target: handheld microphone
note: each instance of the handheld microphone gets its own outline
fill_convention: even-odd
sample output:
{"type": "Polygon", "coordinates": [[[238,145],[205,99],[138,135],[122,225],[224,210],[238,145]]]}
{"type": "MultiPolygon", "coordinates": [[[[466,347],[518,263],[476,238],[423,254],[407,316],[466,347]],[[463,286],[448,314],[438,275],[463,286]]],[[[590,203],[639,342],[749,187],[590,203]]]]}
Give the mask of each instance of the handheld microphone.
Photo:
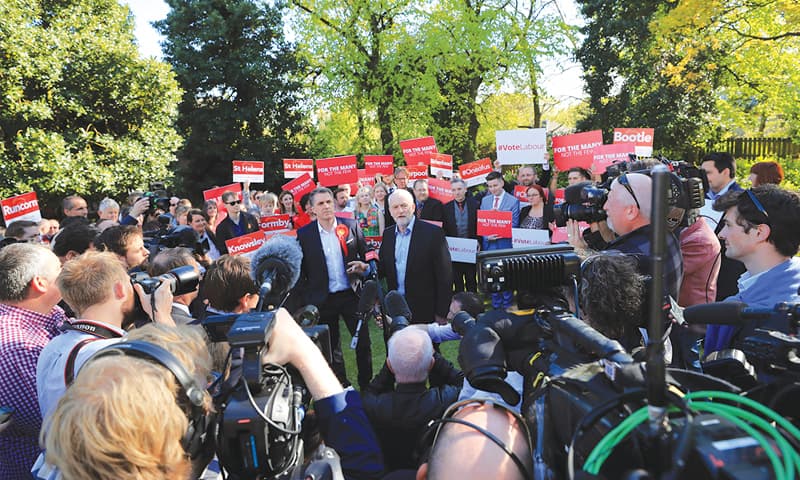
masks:
{"type": "Polygon", "coordinates": [[[275,235],[268,240],[256,251],[251,260],[251,269],[254,280],[260,285],[259,292],[259,302],[257,310],[261,310],[265,297],[272,295],[275,298],[281,298],[295,285],[300,275],[300,267],[303,256],[301,248],[296,240],[283,235],[275,235]]]}
{"type": "Polygon", "coordinates": [[[369,265],[370,269],[370,275],[377,276],[377,266],[376,262],[379,258],[378,254],[375,250],[371,250],[365,253],[365,259],[369,265]]]}
{"type": "Polygon", "coordinates": [[[394,290],[387,292],[385,300],[386,315],[391,318],[391,322],[389,326],[390,330],[390,335],[403,328],[409,325],[412,319],[412,314],[408,305],[404,297],[398,292],[394,290]]]}
{"type": "Polygon", "coordinates": [[[357,309],[357,316],[358,320],[356,328],[350,344],[351,349],[356,349],[359,339],[359,333],[362,327],[364,319],[366,318],[376,301],[378,296],[378,288],[377,283],[373,280],[368,280],[363,286],[357,309]]]}
{"type": "Polygon", "coordinates": [[[741,302],[717,302],[714,303],[694,305],[686,308],[683,313],[685,321],[690,324],[703,324],[726,325],[742,326],[754,320],[768,319],[775,313],[773,308],[752,308],[741,302]]]}

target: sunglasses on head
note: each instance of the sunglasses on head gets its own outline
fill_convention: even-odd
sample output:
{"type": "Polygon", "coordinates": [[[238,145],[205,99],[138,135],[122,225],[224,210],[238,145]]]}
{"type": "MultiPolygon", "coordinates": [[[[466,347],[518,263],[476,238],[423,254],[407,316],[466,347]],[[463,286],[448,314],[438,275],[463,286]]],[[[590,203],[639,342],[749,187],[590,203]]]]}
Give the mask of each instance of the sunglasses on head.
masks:
{"type": "Polygon", "coordinates": [[[618,183],[624,187],[630,194],[634,200],[637,208],[641,211],[641,208],[637,198],[633,190],[625,173],[617,178],[618,183]]]}
{"type": "Polygon", "coordinates": [[[752,189],[747,189],[749,190],[744,190],[749,198],[758,211],[764,216],[766,220],[765,224],[769,224],[769,216],[765,208],[752,191],[752,189]]]}

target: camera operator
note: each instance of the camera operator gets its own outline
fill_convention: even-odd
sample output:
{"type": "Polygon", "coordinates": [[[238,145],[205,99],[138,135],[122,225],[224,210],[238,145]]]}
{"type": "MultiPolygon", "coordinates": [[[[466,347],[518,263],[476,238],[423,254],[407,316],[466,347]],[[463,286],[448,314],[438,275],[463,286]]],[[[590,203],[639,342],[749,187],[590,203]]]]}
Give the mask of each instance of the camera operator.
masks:
{"type": "Polygon", "coordinates": [[[46,454],[34,467],[33,472],[37,479],[64,479],[130,480],[196,478],[213,455],[213,442],[210,435],[204,440],[201,435],[206,433],[206,418],[211,409],[211,398],[204,388],[210,368],[210,362],[201,333],[191,328],[160,325],[148,325],[132,332],[125,342],[144,342],[172,356],[186,377],[181,380],[155,357],[127,355],[120,351],[112,355],[107,349],[98,357],[89,359],[48,419],[42,439],[46,454]],[[184,381],[188,381],[191,386],[199,386],[196,400],[190,399],[184,381]]]}
{"type": "Polygon", "coordinates": [[[108,251],[116,255],[119,260],[129,272],[138,271],[144,271],[146,267],[146,263],[150,254],[145,246],[142,232],[138,227],[126,225],[119,225],[107,229],[100,234],[95,240],[95,248],[99,251],[108,251]]]}
{"type": "MultiPolygon", "coordinates": [[[[607,219],[604,223],[619,237],[611,241],[604,250],[614,250],[635,256],[638,260],[640,273],[647,274],[649,270],[648,262],[651,250],[650,240],[652,229],[650,224],[652,195],[652,180],[647,175],[636,173],[623,173],[612,182],[608,197],[603,207],[607,215],[607,219]]],[[[664,267],[665,277],[665,294],[678,298],[683,272],[682,258],[677,238],[671,232],[667,238],[667,254],[664,267]]],[[[588,246],[581,235],[576,221],[570,219],[567,224],[569,243],[579,250],[586,250],[588,246]]]]}
{"type": "MultiPolygon", "coordinates": [[[[177,247],[163,250],[156,255],[150,263],[148,273],[152,277],[158,277],[176,268],[186,266],[191,266],[200,276],[200,266],[190,250],[182,247],[177,247]]],[[[174,296],[171,308],[171,315],[175,323],[179,325],[192,324],[199,323],[192,316],[189,308],[198,296],[198,288],[193,291],[180,295],[174,296]]]]}
{"type": "MultiPolygon", "coordinates": [[[[719,238],[725,245],[725,256],[743,262],[746,270],[738,280],[739,292],[725,300],[743,302],[752,307],[771,307],[780,302],[800,302],[797,292],[800,285],[800,259],[796,258],[800,241],[800,198],[797,193],[783,190],[773,185],[764,185],[749,190],[741,191],[730,191],[715,201],[713,209],[724,212],[719,238]]],[[[708,325],[706,333],[704,355],[715,351],[730,348],[740,339],[752,332],[752,327],[738,327],[726,325],[708,325]]]]}
{"type": "Polygon", "coordinates": [[[425,429],[428,422],[441,416],[447,407],[458,399],[460,387],[446,384],[436,387],[426,388],[429,372],[434,367],[434,354],[432,342],[426,333],[414,328],[405,328],[393,334],[388,343],[387,367],[394,375],[397,385],[387,390],[373,393],[368,389],[362,392],[365,410],[378,436],[388,471],[415,467],[413,452],[425,429]]]}
{"type": "Polygon", "coordinates": [[[48,343],[42,351],[37,363],[36,381],[39,404],[43,417],[49,415],[83,363],[102,347],[120,341],[125,335],[124,327],[133,323],[134,305],[134,295],[138,295],[144,310],[154,321],[174,326],[170,313],[173,300],[167,280],[155,291],[156,311],[152,312],[150,299],[138,284],[133,285],[128,275],[113,254],[105,252],[88,252],[64,265],[57,279],[57,285],[67,303],[79,317],[64,324],[63,332],[48,343]]]}

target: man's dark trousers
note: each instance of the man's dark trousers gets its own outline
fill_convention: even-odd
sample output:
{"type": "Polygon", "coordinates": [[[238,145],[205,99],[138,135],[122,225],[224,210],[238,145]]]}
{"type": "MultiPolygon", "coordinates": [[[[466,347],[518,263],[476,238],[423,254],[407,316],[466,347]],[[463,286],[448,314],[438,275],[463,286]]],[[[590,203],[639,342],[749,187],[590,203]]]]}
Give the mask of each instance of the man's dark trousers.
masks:
{"type": "MultiPolygon", "coordinates": [[[[358,322],[356,313],[359,299],[350,288],[342,291],[329,294],[323,304],[319,306],[320,316],[320,323],[329,326],[332,352],[332,368],[340,381],[347,387],[348,383],[341,344],[339,320],[340,315],[344,320],[346,326],[351,334],[354,335],[358,322]]],[[[355,351],[358,370],[358,382],[360,389],[366,387],[372,379],[372,370],[371,347],[368,321],[364,320],[359,333],[359,340],[355,351]]]]}

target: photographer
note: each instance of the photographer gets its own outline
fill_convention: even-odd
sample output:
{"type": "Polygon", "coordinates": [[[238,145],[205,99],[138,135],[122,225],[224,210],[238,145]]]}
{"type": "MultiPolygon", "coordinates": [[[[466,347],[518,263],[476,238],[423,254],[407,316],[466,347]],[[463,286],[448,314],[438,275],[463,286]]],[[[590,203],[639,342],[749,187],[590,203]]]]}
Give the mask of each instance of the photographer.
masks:
{"type": "Polygon", "coordinates": [[[373,393],[368,390],[363,393],[365,411],[376,431],[384,454],[387,470],[391,471],[415,466],[413,452],[424,431],[426,425],[429,421],[440,417],[447,407],[458,399],[460,388],[451,384],[428,388],[426,384],[429,372],[434,365],[434,355],[432,342],[426,333],[414,328],[406,328],[392,335],[388,343],[387,366],[394,376],[398,385],[390,390],[373,393]]]}
{"type": "MultiPolygon", "coordinates": [[[[797,193],[787,191],[773,185],[764,185],[745,191],[730,191],[715,201],[713,209],[724,212],[719,238],[725,245],[725,255],[744,264],[746,271],[738,280],[739,292],[724,300],[743,302],[752,307],[771,307],[780,302],[799,302],[797,291],[800,284],[800,259],[796,258],[800,241],[800,198],[797,193]]],[[[708,325],[706,333],[704,355],[715,351],[730,348],[740,339],[751,333],[754,327],[738,327],[726,325],[708,325]]]]}
{"type": "Polygon", "coordinates": [[[170,312],[173,304],[169,284],[166,280],[155,292],[155,313],[151,309],[150,296],[145,294],[140,285],[132,285],[130,278],[113,253],[88,252],[64,265],[57,279],[57,285],[66,302],[76,313],[78,318],[64,324],[63,332],[48,343],[42,351],[37,363],[36,381],[39,405],[44,418],[50,414],[83,363],[101,348],[119,341],[126,335],[125,328],[134,322],[134,295],[138,295],[143,309],[155,322],[174,325],[170,312]]]}
{"type": "MultiPolygon", "coordinates": [[[[618,237],[610,242],[604,250],[614,250],[636,256],[639,264],[639,272],[645,274],[649,272],[648,260],[652,250],[650,241],[652,229],[650,223],[652,195],[652,180],[647,175],[636,173],[624,173],[613,181],[603,208],[608,216],[605,223],[618,237]]],[[[682,258],[677,238],[672,234],[667,235],[667,254],[665,268],[665,294],[678,298],[683,272],[682,258]]],[[[579,250],[587,250],[588,246],[582,237],[576,221],[568,220],[568,242],[579,250]]]]}

